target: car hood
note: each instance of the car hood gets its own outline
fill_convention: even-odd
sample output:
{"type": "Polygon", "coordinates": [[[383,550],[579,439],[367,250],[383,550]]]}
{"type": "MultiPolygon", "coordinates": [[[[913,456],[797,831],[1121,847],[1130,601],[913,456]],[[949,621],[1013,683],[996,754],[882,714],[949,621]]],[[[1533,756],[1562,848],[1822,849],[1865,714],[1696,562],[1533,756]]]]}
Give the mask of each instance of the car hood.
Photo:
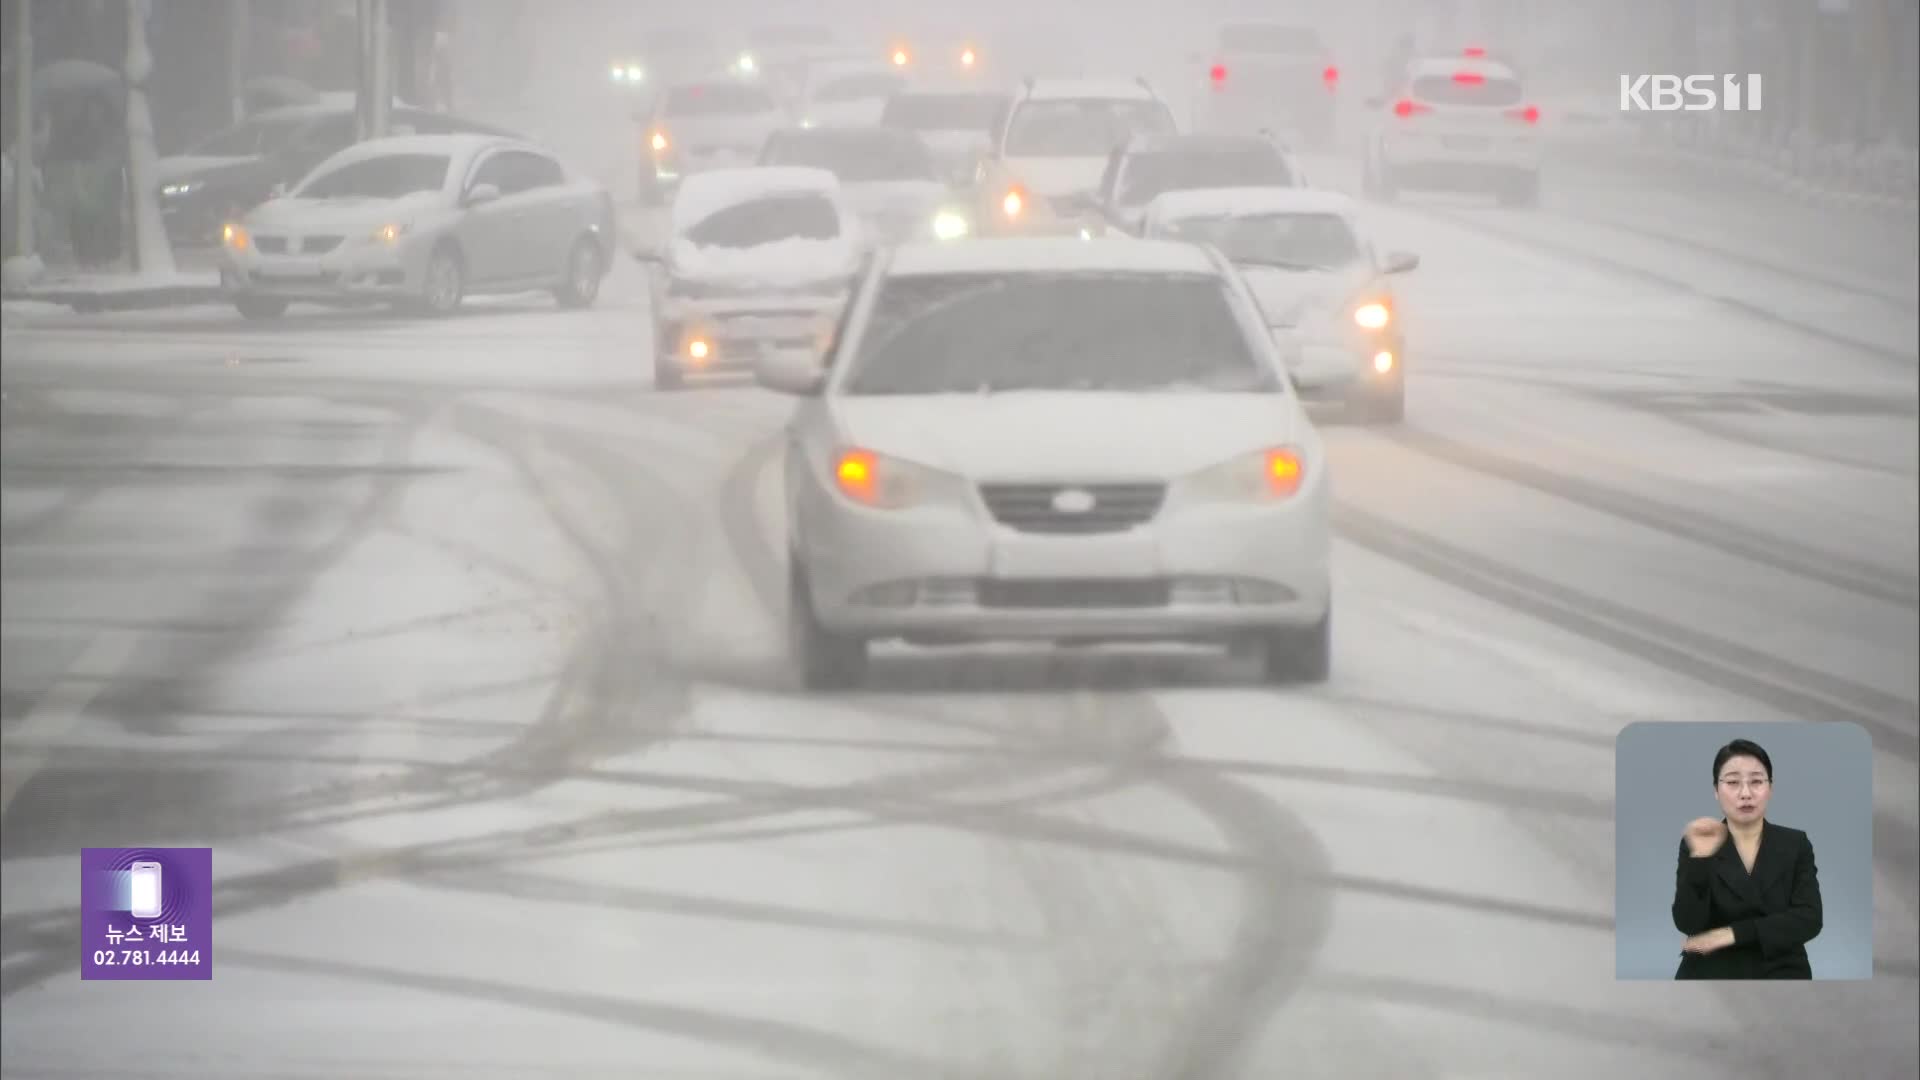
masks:
{"type": "Polygon", "coordinates": [[[1106,168],[1106,158],[1073,158],[1027,157],[1008,159],[1006,165],[1012,177],[1034,194],[1049,198],[1091,194],[1098,189],[1106,168]]]}
{"type": "Polygon", "coordinates": [[[908,396],[836,397],[835,410],[845,436],[858,446],[978,480],[1107,480],[1174,479],[1240,455],[1292,441],[1297,410],[1288,395],[1276,394],[1031,392],[1025,393],[908,396]]]}
{"type": "Polygon", "coordinates": [[[235,168],[251,165],[261,159],[253,156],[210,156],[181,155],[160,158],[157,164],[157,179],[160,187],[194,179],[199,179],[235,168]]]}
{"type": "Polygon", "coordinates": [[[1345,309],[1355,303],[1372,276],[1363,267],[1334,271],[1294,271],[1268,267],[1240,265],[1240,270],[1270,326],[1293,328],[1302,332],[1344,330],[1345,309]]]}
{"type": "Polygon", "coordinates": [[[442,194],[438,192],[418,192],[396,199],[338,199],[318,200],[284,197],[262,204],[247,216],[247,224],[254,228],[372,230],[386,224],[404,224],[419,215],[437,208],[442,204],[442,194]]]}
{"type": "Polygon", "coordinates": [[[681,239],[674,242],[672,253],[672,271],[674,278],[741,291],[763,288],[772,292],[810,286],[833,278],[850,275],[858,261],[858,249],[854,238],[844,236],[834,240],[793,239],[751,248],[699,248],[681,239]]]}
{"type": "Polygon", "coordinates": [[[931,152],[943,158],[983,154],[991,149],[992,139],[990,133],[968,129],[940,130],[935,129],[916,132],[931,152]]]}

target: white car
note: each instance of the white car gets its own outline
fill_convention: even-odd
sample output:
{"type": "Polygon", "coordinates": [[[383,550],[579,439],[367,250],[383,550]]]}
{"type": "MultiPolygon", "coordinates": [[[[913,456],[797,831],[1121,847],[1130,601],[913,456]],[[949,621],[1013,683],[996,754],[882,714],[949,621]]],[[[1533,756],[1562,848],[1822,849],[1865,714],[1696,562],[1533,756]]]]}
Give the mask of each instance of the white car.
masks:
{"type": "Polygon", "coordinates": [[[668,201],[683,178],[710,169],[751,166],[767,136],[791,123],[789,112],[766,86],[751,80],[722,78],[674,84],[660,96],[645,131],[639,194],[643,203],[658,205],[668,201]]]}
{"type": "Polygon", "coordinates": [[[1403,89],[1391,102],[1369,101],[1381,113],[1363,164],[1362,189],[1371,197],[1388,201],[1404,190],[1470,191],[1491,193],[1505,206],[1532,206],[1538,202],[1541,162],[1538,108],[1528,103],[1520,78],[1508,65],[1478,57],[1422,59],[1410,64],[1403,89]]]}
{"type": "Polygon", "coordinates": [[[976,232],[981,235],[1078,234],[1084,230],[1105,231],[1098,191],[1112,153],[1140,134],[1172,134],[1178,127],[1171,111],[1147,83],[1062,80],[1030,80],[1017,92],[990,157],[982,163],[976,191],[976,232]]]}
{"type": "Polygon", "coordinates": [[[278,318],[292,301],[339,304],[394,303],[441,315],[454,311],[466,295],[550,290],[567,307],[593,304],[610,263],[617,230],[612,199],[597,183],[569,172],[556,158],[530,143],[487,135],[394,136],[363,142],[325,160],[286,196],[269,200],[223,228],[220,266],[223,287],[243,316],[251,319],[278,318]]]}
{"type": "Polygon", "coordinates": [[[774,134],[765,145],[758,163],[764,167],[796,167],[826,169],[838,179],[842,198],[860,217],[868,240],[873,243],[899,243],[932,239],[959,239],[970,233],[966,195],[954,191],[947,178],[942,176],[929,149],[913,133],[880,127],[792,129],[774,134]]]}
{"type": "Polygon", "coordinates": [[[1304,397],[1337,399],[1351,418],[1380,423],[1396,423],[1404,416],[1406,340],[1390,278],[1418,267],[1414,254],[1377,252],[1361,222],[1359,206],[1347,195],[1329,191],[1261,187],[1166,193],[1153,201],[1146,212],[1145,238],[1206,244],[1218,249],[1241,272],[1275,335],[1283,343],[1288,366],[1304,397]]]}
{"type": "Polygon", "coordinates": [[[937,90],[919,87],[891,96],[884,107],[880,121],[881,126],[914,133],[928,146],[943,174],[957,184],[972,184],[982,161],[989,155],[1012,100],[1006,93],[992,90],[966,89],[937,90]]]}
{"type": "Polygon", "coordinates": [[[785,461],[791,642],[805,686],[844,687],[862,679],[872,641],[896,638],[923,645],[1012,640],[1088,643],[1128,640],[1202,641],[1257,648],[1270,679],[1323,681],[1330,662],[1328,464],[1318,435],[1284,375],[1282,358],[1241,278],[1218,253],[1190,243],[1011,238],[885,249],[857,286],[840,332],[825,352],[772,351],[757,368],[762,384],[800,398],[787,431],[785,461]]]}
{"type": "Polygon", "coordinates": [[[678,389],[689,375],[752,371],[760,351],[781,346],[812,348],[828,334],[843,305],[865,246],[859,224],[829,171],[804,168],[749,168],[710,171],[686,179],[670,210],[670,237],[654,279],[655,375],[657,389],[678,389]]]}
{"type": "Polygon", "coordinates": [[[797,109],[802,126],[819,128],[864,127],[878,125],[888,98],[906,86],[907,78],[899,69],[883,63],[843,61],[816,65],[809,69],[797,109]]]}

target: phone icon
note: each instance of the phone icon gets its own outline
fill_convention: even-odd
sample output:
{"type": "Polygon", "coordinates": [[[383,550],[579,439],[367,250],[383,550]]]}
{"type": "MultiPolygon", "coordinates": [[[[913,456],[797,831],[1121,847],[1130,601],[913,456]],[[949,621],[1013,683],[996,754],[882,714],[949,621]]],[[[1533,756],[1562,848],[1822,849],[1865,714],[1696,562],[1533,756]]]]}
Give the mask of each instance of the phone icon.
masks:
{"type": "Polygon", "coordinates": [[[133,863],[130,870],[131,894],[130,913],[136,918],[157,918],[162,912],[162,867],[157,861],[139,861],[133,863]]]}

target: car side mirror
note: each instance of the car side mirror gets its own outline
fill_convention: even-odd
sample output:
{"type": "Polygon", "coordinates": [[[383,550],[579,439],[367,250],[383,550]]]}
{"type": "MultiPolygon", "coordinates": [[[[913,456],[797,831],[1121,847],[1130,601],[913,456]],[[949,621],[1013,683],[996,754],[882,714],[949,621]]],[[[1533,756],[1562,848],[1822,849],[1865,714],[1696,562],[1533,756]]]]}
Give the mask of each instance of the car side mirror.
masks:
{"type": "Polygon", "coordinates": [[[1387,255],[1384,262],[1384,272],[1388,274],[1397,274],[1409,272],[1417,268],[1420,264],[1420,259],[1418,255],[1405,252],[1394,252],[1387,255]]]}
{"type": "Polygon", "coordinates": [[[821,354],[811,349],[787,347],[763,350],[756,358],[754,369],[755,381],[763,387],[776,392],[802,397],[818,395],[825,381],[826,372],[821,354]]]}
{"type": "Polygon", "coordinates": [[[463,203],[466,207],[475,207],[496,201],[503,195],[496,185],[489,183],[483,183],[477,185],[468,191],[463,203]]]}

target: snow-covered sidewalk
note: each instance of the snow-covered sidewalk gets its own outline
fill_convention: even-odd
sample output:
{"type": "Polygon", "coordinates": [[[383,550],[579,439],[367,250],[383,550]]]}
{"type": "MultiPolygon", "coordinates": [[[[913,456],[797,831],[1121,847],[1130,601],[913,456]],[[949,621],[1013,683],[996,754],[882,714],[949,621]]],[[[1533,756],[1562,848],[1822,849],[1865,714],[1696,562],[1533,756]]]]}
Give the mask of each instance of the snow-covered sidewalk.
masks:
{"type": "Polygon", "coordinates": [[[219,303],[224,300],[212,253],[189,250],[176,253],[176,269],[170,272],[142,272],[122,270],[49,269],[34,258],[8,260],[4,275],[4,289],[0,295],[7,302],[54,303],[85,312],[219,303]]]}

